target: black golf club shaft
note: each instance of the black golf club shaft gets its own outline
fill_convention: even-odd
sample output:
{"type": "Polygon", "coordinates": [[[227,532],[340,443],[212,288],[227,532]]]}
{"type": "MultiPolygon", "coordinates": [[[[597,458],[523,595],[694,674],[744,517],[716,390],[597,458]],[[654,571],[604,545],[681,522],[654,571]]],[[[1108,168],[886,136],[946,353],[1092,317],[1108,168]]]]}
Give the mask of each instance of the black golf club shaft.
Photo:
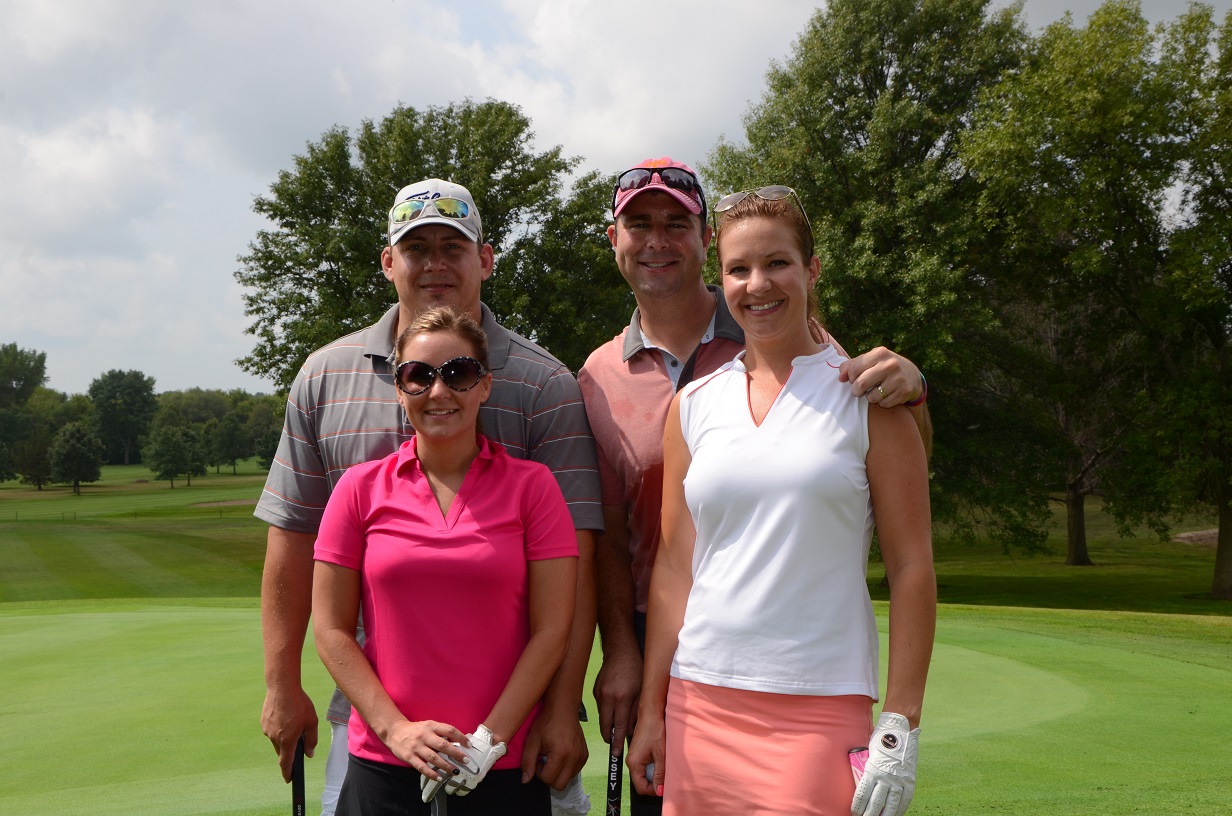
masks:
{"type": "Polygon", "coordinates": [[[613,728],[611,735],[608,774],[606,816],[621,816],[622,804],[623,772],[623,744],[618,744],[615,739],[615,728],[613,728]]]}
{"type": "Polygon", "coordinates": [[[302,735],[297,744],[293,762],[291,783],[292,789],[292,816],[306,816],[305,781],[304,754],[304,743],[302,735]]]}

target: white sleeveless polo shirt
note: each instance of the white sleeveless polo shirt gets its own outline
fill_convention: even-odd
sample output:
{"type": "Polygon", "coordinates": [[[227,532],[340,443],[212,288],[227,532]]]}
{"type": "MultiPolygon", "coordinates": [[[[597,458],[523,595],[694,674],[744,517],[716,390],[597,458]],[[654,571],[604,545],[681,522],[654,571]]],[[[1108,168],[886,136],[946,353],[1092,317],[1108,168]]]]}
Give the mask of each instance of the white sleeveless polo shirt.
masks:
{"type": "Polygon", "coordinates": [[[793,360],[793,372],[759,427],[750,414],[743,354],[713,374],[684,388],[680,411],[683,434],[693,457],[684,484],[686,501],[697,532],[693,563],[693,581],[671,674],[675,677],[717,686],[776,693],[826,696],[860,694],[877,700],[878,637],[865,574],[874,521],[864,459],[868,450],[867,401],[852,397],[849,385],[838,381],[840,355],[828,345],[817,354],[793,360]]]}

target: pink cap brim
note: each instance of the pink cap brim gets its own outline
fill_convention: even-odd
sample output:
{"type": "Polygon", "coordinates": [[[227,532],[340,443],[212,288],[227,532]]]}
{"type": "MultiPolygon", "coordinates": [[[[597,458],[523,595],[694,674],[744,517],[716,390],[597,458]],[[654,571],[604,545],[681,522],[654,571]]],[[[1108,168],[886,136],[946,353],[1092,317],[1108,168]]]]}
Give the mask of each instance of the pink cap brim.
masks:
{"type": "Polygon", "coordinates": [[[690,212],[694,214],[701,214],[701,205],[699,201],[686,193],[667,186],[659,182],[653,182],[644,187],[618,194],[615,209],[613,216],[618,216],[632,200],[643,193],[652,192],[661,192],[670,195],[680,203],[690,212]]]}

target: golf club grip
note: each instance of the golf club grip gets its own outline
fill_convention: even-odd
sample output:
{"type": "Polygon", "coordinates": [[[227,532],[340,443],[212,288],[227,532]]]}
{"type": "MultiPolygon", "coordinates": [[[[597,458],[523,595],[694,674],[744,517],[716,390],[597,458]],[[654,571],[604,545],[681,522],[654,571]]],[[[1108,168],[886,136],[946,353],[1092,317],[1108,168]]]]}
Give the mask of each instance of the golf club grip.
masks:
{"type": "Polygon", "coordinates": [[[304,756],[304,743],[302,735],[297,744],[292,770],[292,816],[306,816],[305,779],[304,756]]]}
{"type": "Polygon", "coordinates": [[[614,743],[615,729],[613,729],[612,737],[613,741],[609,755],[609,761],[607,785],[607,797],[606,816],[621,816],[622,806],[623,771],[623,745],[618,745],[614,743]]]}

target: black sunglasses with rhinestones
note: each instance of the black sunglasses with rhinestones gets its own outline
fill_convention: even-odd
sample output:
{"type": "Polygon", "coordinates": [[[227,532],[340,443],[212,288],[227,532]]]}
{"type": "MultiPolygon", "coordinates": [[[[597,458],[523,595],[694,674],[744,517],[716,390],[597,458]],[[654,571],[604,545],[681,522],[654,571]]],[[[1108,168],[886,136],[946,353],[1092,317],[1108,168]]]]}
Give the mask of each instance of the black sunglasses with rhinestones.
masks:
{"type": "Polygon", "coordinates": [[[407,394],[412,396],[422,394],[429,390],[438,376],[447,387],[455,391],[464,392],[476,386],[487,371],[479,361],[469,356],[460,356],[447,361],[437,368],[421,361],[409,360],[398,365],[395,374],[395,380],[398,387],[407,394]]]}
{"type": "Polygon", "coordinates": [[[663,185],[695,197],[701,206],[701,213],[704,220],[706,211],[706,203],[700,182],[694,174],[685,169],[673,167],[661,168],[633,168],[624,172],[619,176],[613,193],[612,208],[615,212],[617,198],[620,193],[644,188],[652,183],[654,176],[658,176],[663,185]]]}

